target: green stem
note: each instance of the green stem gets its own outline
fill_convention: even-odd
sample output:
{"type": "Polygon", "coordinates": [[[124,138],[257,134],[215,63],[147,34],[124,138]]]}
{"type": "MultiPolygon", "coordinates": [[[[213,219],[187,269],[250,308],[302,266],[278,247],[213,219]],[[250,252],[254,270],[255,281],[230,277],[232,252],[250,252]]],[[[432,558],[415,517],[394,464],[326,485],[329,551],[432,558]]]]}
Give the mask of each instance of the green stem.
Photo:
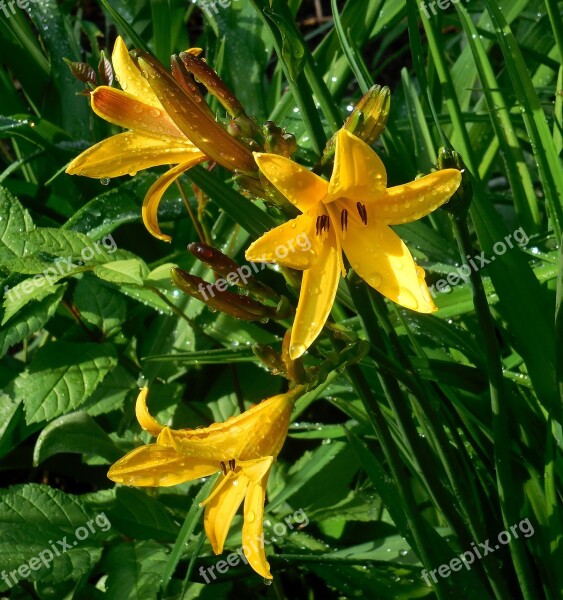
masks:
{"type": "Polygon", "coordinates": [[[162,579],[162,589],[165,591],[174,573],[187,544],[204,509],[200,505],[209,494],[218,476],[218,474],[209,478],[201,488],[195,497],[183,523],[182,527],[170,554],[162,579]]]}
{"type": "MultiPolygon", "coordinates": [[[[401,496],[404,513],[411,531],[415,545],[413,549],[425,565],[430,569],[433,563],[433,555],[427,549],[426,538],[423,534],[424,529],[421,522],[420,512],[410,486],[410,478],[391,435],[384,416],[375,397],[360,368],[356,365],[347,366],[347,374],[364,406],[385,456],[395,483],[401,496]]],[[[440,584],[435,587],[436,594],[439,599],[447,597],[447,592],[443,589],[441,579],[440,584]]]]}
{"type": "MultiPolygon", "coordinates": [[[[511,445],[509,422],[511,418],[509,404],[504,385],[503,368],[495,330],[495,324],[490,311],[480,274],[469,267],[466,257],[471,255],[473,251],[467,220],[450,215],[454,233],[463,263],[469,270],[474,305],[484,347],[490,389],[494,446],[494,456],[500,505],[504,523],[506,529],[517,523],[520,516],[514,507],[518,506],[518,492],[511,463],[510,449],[511,445]]],[[[531,600],[538,597],[533,585],[534,578],[523,545],[516,542],[509,546],[517,576],[525,599],[531,600]]]]}

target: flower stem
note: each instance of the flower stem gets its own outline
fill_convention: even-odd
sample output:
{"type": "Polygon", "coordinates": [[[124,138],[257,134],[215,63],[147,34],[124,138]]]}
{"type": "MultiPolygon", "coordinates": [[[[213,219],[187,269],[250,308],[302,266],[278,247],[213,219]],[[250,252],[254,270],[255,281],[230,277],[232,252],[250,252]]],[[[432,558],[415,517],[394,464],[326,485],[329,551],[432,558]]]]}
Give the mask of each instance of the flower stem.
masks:
{"type": "MultiPolygon", "coordinates": [[[[471,255],[473,251],[467,219],[460,219],[450,215],[453,230],[461,256],[462,262],[469,270],[474,305],[484,347],[490,391],[494,445],[494,457],[500,506],[506,530],[517,522],[520,516],[515,508],[520,505],[518,488],[515,484],[515,478],[511,462],[511,444],[509,424],[511,418],[508,400],[504,384],[503,367],[496,335],[494,319],[491,314],[483,284],[479,273],[469,267],[466,257],[471,255]]],[[[523,595],[526,600],[537,598],[533,583],[534,579],[523,544],[513,543],[509,547],[523,595]]]]}

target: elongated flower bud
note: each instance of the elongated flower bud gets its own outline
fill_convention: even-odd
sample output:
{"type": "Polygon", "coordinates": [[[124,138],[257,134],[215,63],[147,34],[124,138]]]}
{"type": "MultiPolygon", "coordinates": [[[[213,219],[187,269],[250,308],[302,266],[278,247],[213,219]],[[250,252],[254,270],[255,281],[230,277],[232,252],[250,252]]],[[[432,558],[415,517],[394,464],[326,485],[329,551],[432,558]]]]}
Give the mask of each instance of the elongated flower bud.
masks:
{"type": "Polygon", "coordinates": [[[229,170],[250,173],[256,172],[257,168],[250,150],[239,141],[231,136],[221,125],[214,120],[209,110],[205,108],[189,94],[185,90],[159,62],[150,55],[139,50],[135,50],[131,54],[165,110],[181,131],[206,155],[229,170]]]}
{"type": "Polygon", "coordinates": [[[277,295],[275,291],[269,287],[259,282],[252,274],[251,266],[246,265],[242,266],[226,255],[221,252],[217,249],[201,243],[194,242],[188,245],[188,249],[196,258],[228,281],[232,280],[234,284],[243,289],[249,290],[258,295],[268,298],[275,298],[277,295]]]}
{"type": "Polygon", "coordinates": [[[462,174],[461,183],[457,190],[446,204],[443,204],[441,208],[455,217],[459,219],[465,219],[467,215],[473,196],[473,189],[471,181],[471,175],[467,169],[460,155],[454,150],[443,147],[439,149],[436,166],[438,171],[451,168],[458,169],[462,174]]]}
{"type": "Polygon", "coordinates": [[[380,136],[384,129],[387,122],[390,109],[390,91],[388,87],[384,86],[374,85],[363,97],[358,103],[344,124],[343,128],[349,131],[364,141],[371,146],[380,136]]]}
{"type": "Polygon", "coordinates": [[[175,285],[187,294],[198,299],[208,305],[211,309],[220,311],[242,320],[251,321],[258,321],[276,317],[276,309],[262,304],[246,296],[242,296],[224,289],[222,284],[227,284],[223,281],[220,289],[219,282],[211,284],[200,278],[175,267],[171,271],[171,276],[175,285]]]}

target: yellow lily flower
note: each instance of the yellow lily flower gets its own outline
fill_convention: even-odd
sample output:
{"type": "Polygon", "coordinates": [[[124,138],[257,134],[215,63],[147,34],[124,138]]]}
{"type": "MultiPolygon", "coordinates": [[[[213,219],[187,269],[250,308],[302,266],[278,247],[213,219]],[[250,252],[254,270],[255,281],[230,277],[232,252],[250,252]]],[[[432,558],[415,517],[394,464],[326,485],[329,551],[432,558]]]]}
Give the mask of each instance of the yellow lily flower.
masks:
{"type": "Polygon", "coordinates": [[[108,477],[115,482],[138,486],[170,486],[208,476],[222,470],[221,477],[205,502],[204,527],[216,555],[221,553],[233,518],[244,499],[244,522],[242,531],[243,551],[251,567],[264,578],[272,579],[262,542],[265,495],[270,470],[285,441],[295,400],[300,395],[302,388],[268,398],[239,415],[205,428],[173,430],[160,424],[149,414],[146,404],[148,388],[142,388],[136,403],[136,416],[142,428],[158,438],[156,443],[146,445],[132,451],[113,465],[108,472],[108,477]]]}
{"type": "Polygon", "coordinates": [[[385,296],[402,306],[423,313],[437,311],[424,279],[424,270],[416,265],[408,249],[389,226],[413,221],[422,218],[449,200],[461,183],[461,172],[455,169],[447,169],[433,173],[406,184],[387,188],[387,175],[382,161],[367,144],[343,128],[336,135],[335,166],[329,182],[288,159],[274,154],[254,153],[260,171],[283,195],[304,214],[269,231],[251,245],[246,252],[246,260],[272,262],[304,271],[300,296],[291,336],[290,355],[293,360],[300,357],[320,334],[332,307],[341,275],[346,276],[342,255],[344,251],[352,267],[365,282],[385,296]],[[306,252],[295,251],[295,238],[305,235],[312,243],[306,252]]]}
{"type": "Polygon", "coordinates": [[[183,173],[198,163],[207,160],[207,156],[196,147],[177,126],[164,109],[157,96],[130,57],[122,37],[117,37],[112,56],[113,68],[122,90],[106,86],[100,86],[91,93],[91,106],[95,113],[105,120],[129,130],[96,144],[75,158],[67,168],[65,173],[96,178],[110,178],[128,174],[133,175],[139,170],[162,165],[177,165],[164,174],[151,186],[144,199],[142,210],[143,223],[152,235],[164,241],[171,241],[170,236],[163,234],[158,225],[157,211],[161,198],[168,187],[183,173]]]}

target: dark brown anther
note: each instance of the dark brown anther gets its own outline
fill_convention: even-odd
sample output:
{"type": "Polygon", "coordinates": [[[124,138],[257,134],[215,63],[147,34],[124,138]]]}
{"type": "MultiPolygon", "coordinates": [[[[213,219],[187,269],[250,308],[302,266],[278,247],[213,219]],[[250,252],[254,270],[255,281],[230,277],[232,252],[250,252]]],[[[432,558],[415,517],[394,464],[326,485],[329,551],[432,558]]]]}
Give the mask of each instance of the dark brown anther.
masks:
{"type": "Polygon", "coordinates": [[[228,474],[227,473],[227,469],[225,463],[222,461],[220,461],[221,470],[222,470],[224,475],[228,474]]]}
{"type": "Polygon", "coordinates": [[[317,216],[316,225],[316,234],[317,236],[322,234],[325,230],[328,232],[330,228],[330,218],[326,215],[322,215],[318,217],[317,216]]]}
{"type": "Polygon", "coordinates": [[[357,209],[360,217],[365,226],[368,222],[367,210],[364,204],[357,202],[357,209]]]}
{"type": "Polygon", "coordinates": [[[236,466],[236,462],[235,459],[231,459],[227,462],[229,462],[229,467],[231,471],[235,471],[236,466]]]}
{"type": "Polygon", "coordinates": [[[347,231],[348,223],[348,213],[347,209],[343,209],[341,213],[341,227],[342,231],[347,231]]]}

